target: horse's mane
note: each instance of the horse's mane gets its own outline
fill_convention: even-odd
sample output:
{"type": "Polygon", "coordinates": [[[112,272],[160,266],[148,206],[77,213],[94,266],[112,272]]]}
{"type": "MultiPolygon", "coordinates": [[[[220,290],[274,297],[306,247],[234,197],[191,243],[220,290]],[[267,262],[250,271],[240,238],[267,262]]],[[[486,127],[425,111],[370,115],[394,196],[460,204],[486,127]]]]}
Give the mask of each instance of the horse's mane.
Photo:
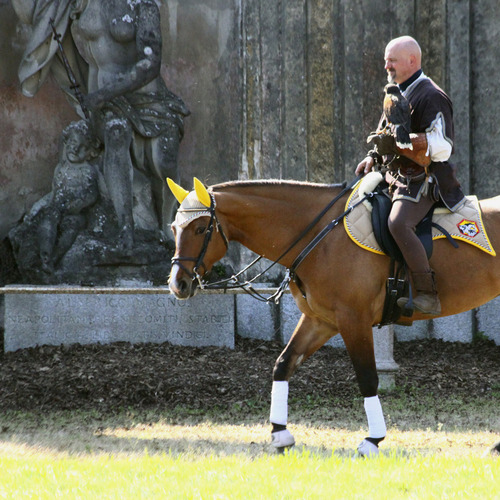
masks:
{"type": "Polygon", "coordinates": [[[285,186],[296,187],[301,187],[327,189],[344,187],[346,183],[329,184],[317,183],[305,181],[276,179],[261,179],[259,180],[234,180],[216,184],[209,187],[213,191],[218,191],[230,188],[240,188],[267,187],[272,186],[281,187],[285,186]]]}

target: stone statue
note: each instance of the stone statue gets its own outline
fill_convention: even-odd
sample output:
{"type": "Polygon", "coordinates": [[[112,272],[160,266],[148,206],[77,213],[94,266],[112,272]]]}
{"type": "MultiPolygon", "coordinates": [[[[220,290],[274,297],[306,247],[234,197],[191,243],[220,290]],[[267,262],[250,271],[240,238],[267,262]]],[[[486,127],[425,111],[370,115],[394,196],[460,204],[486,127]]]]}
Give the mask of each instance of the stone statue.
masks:
{"type": "Polygon", "coordinates": [[[189,113],[183,103],[169,91],[160,75],[161,57],[161,38],[160,15],[157,4],[151,0],[113,0],[105,2],[98,0],[88,0],[80,5],[81,13],[72,23],[71,30],[78,51],[89,65],[88,92],[85,102],[92,114],[95,131],[104,144],[103,172],[118,219],[121,231],[121,242],[125,250],[133,246],[132,181],[133,164],[157,180],[151,184],[161,231],[167,231],[172,218],[175,202],[164,180],[171,174],[177,177],[177,153],[183,131],[181,118],[189,113]]]}
{"type": "Polygon", "coordinates": [[[99,186],[100,174],[96,159],[99,155],[99,144],[91,133],[88,125],[84,120],[72,123],[63,131],[59,162],[55,169],[52,185],[52,191],[35,203],[30,212],[17,227],[10,232],[9,236],[13,246],[17,262],[21,270],[29,273],[31,268],[40,268],[44,272],[50,274],[54,272],[54,267],[72,246],[79,233],[88,226],[88,211],[99,199],[101,190],[99,186]]]}
{"type": "MultiPolygon", "coordinates": [[[[179,179],[177,160],[179,144],[183,136],[183,119],[190,113],[182,100],[169,91],[160,75],[162,47],[159,4],[152,0],[12,0],[12,4],[21,21],[31,26],[31,36],[19,68],[19,76],[23,93],[33,97],[51,73],[81,117],[88,115],[89,130],[102,144],[100,161],[102,174],[118,229],[118,236],[112,244],[125,256],[133,256],[137,246],[137,229],[156,230],[156,240],[164,243],[169,237],[169,225],[175,213],[176,202],[168,189],[165,178],[179,179]],[[64,64],[69,65],[83,97],[82,104],[77,100],[64,64]],[[54,38],[51,23],[59,36],[64,55],[54,38]]],[[[55,225],[47,221],[46,227],[55,225]]],[[[45,231],[43,223],[39,229],[45,231]]]]}
{"type": "Polygon", "coordinates": [[[47,272],[52,272],[54,265],[71,247],[80,231],[86,227],[87,223],[86,210],[95,204],[99,197],[99,171],[95,159],[99,153],[98,146],[85,121],[71,123],[63,132],[63,143],[60,152],[60,161],[56,167],[52,184],[52,190],[47,199],[47,205],[41,209],[41,218],[38,230],[38,236],[42,269],[47,272]]]}

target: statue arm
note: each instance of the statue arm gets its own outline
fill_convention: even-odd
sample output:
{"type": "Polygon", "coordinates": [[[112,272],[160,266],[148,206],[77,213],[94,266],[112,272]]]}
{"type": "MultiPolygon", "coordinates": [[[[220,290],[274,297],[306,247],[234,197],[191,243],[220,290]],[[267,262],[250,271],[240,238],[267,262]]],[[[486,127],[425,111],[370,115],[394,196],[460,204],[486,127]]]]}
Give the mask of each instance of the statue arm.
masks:
{"type": "Polygon", "coordinates": [[[147,1],[140,4],[139,19],[137,30],[137,42],[136,46],[139,60],[136,66],[140,66],[143,77],[147,82],[151,81],[160,74],[162,51],[162,45],[160,15],[158,7],[154,1],[147,1]]]}

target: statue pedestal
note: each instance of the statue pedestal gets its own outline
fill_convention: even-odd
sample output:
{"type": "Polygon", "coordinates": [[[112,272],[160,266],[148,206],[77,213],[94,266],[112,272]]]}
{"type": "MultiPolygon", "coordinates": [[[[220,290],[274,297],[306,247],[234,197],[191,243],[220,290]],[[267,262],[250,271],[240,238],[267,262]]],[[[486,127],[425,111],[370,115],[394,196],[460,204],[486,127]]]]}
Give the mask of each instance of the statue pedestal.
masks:
{"type": "Polygon", "coordinates": [[[74,244],[51,271],[45,270],[40,260],[39,250],[35,238],[27,238],[19,246],[15,255],[22,282],[40,285],[53,285],[55,290],[60,284],[68,284],[78,286],[114,286],[126,281],[133,281],[141,283],[148,283],[163,284],[167,282],[170,271],[173,251],[168,245],[161,242],[156,231],[137,230],[134,247],[128,251],[120,250],[117,246],[118,235],[110,231],[106,236],[94,234],[90,231],[84,232],[77,237],[74,244]]]}
{"type": "Polygon", "coordinates": [[[388,390],[395,388],[395,375],[400,366],[393,360],[394,330],[393,324],[379,328],[374,328],[374,344],[377,369],[379,377],[379,389],[388,390]]]}
{"type": "Polygon", "coordinates": [[[169,342],[175,345],[198,346],[221,346],[234,348],[234,296],[217,294],[201,295],[186,301],[179,301],[169,294],[168,288],[119,288],[10,286],[5,288],[4,351],[9,351],[42,345],[110,343],[120,341],[135,343],[158,343],[169,342]]]}

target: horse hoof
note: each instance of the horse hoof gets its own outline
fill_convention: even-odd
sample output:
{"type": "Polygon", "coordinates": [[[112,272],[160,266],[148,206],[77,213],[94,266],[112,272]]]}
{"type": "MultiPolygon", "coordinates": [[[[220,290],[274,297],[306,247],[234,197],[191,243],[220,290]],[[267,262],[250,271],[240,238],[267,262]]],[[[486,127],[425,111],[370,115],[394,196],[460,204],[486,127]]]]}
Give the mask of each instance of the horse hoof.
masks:
{"type": "Polygon", "coordinates": [[[364,457],[374,457],[379,455],[379,450],[378,446],[371,442],[366,439],[364,439],[360,444],[357,449],[357,452],[359,456],[364,457]]]}
{"type": "Polygon", "coordinates": [[[285,449],[291,447],[295,445],[295,440],[292,434],[286,429],[284,430],[271,433],[272,439],[272,445],[278,453],[283,453],[285,449]]]}

